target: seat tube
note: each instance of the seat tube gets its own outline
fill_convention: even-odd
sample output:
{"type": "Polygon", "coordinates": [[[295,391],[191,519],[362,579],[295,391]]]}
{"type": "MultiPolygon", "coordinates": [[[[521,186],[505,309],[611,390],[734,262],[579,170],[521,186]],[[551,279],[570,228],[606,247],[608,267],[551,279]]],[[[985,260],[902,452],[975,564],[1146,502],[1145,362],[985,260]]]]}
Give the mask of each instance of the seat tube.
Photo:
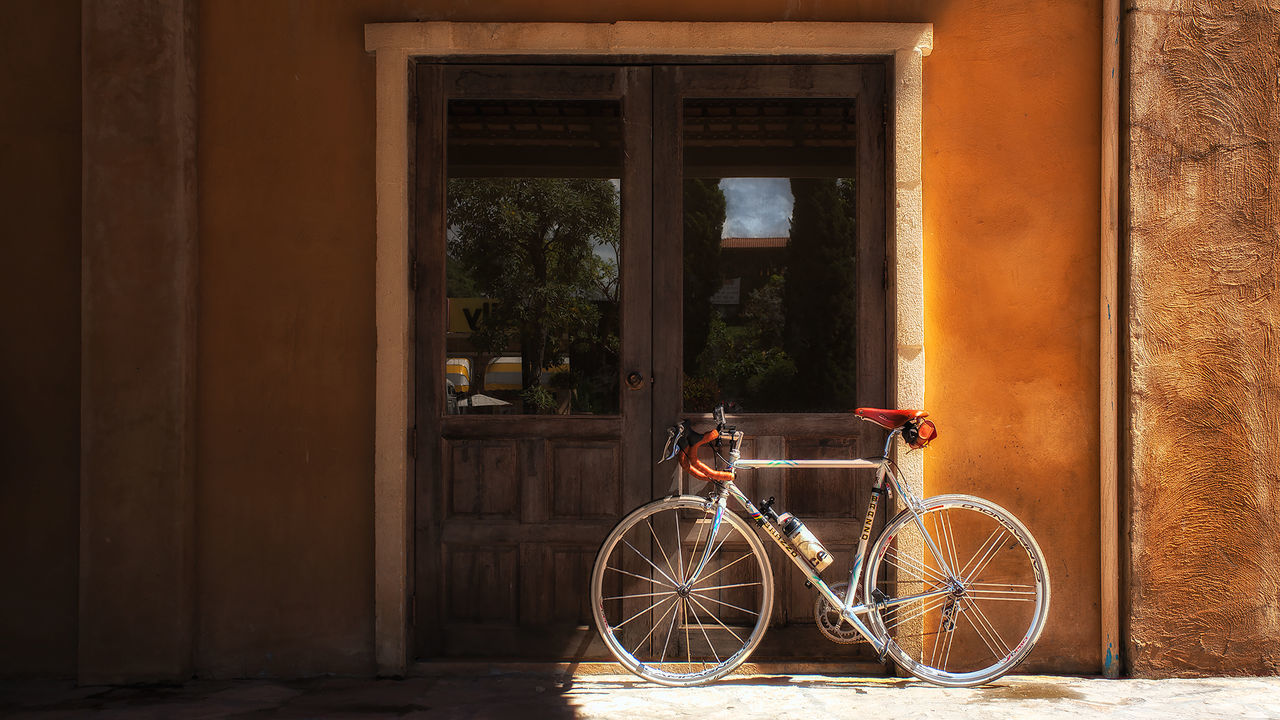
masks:
{"type": "MultiPolygon", "coordinates": [[[[844,615],[849,616],[855,603],[855,599],[864,567],[866,552],[879,501],[883,490],[885,477],[888,470],[888,460],[884,458],[876,473],[876,479],[872,488],[863,527],[854,557],[844,604],[844,615]]],[[[870,600],[864,598],[864,603],[870,600]]]]}

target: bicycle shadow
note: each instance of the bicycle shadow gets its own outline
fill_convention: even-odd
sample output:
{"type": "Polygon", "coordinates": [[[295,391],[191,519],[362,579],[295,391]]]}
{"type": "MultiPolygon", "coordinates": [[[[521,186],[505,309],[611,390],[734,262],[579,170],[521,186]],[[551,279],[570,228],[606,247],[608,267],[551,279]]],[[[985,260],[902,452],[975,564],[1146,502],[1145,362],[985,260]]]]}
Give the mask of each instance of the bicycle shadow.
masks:
{"type": "MultiPolygon", "coordinates": [[[[745,687],[792,687],[810,689],[844,689],[864,693],[871,690],[884,690],[929,685],[913,678],[887,678],[836,676],[751,675],[747,676],[732,676],[714,681],[702,687],[738,686],[745,687]]],[[[560,693],[577,692],[599,692],[623,690],[651,690],[661,686],[640,678],[633,679],[593,676],[557,678],[555,691],[560,693]]]]}
{"type": "Polygon", "coordinates": [[[924,683],[913,678],[888,678],[837,676],[818,676],[808,675],[800,677],[785,675],[752,676],[732,677],[719,680],[716,684],[748,686],[783,686],[803,688],[837,688],[859,690],[902,688],[924,683]]]}

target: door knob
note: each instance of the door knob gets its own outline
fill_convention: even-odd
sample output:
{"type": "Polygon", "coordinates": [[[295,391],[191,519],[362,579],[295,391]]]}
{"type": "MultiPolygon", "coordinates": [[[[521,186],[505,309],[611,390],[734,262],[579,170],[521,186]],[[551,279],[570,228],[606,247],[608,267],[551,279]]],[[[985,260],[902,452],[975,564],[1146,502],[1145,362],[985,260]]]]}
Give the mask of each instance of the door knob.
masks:
{"type": "Polygon", "coordinates": [[[633,371],[627,375],[626,382],[629,388],[633,390],[639,390],[643,386],[644,378],[638,371],[633,371]]]}

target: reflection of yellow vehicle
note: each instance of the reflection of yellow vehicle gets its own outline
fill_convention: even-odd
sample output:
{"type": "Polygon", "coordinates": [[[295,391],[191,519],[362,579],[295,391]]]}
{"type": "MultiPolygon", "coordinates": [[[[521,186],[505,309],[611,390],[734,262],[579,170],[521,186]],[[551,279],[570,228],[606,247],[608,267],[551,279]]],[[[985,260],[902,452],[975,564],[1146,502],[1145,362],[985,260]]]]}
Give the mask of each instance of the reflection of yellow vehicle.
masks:
{"type": "Polygon", "coordinates": [[[470,391],[471,368],[471,362],[468,358],[451,357],[446,359],[446,378],[456,393],[466,393],[470,391]]]}
{"type": "MultiPolygon", "coordinates": [[[[500,356],[490,361],[484,379],[483,391],[519,391],[523,389],[522,356],[500,356]]],[[[464,357],[449,357],[446,361],[446,378],[456,392],[460,394],[472,392],[472,359],[464,357]]],[[[569,367],[568,358],[562,358],[557,366],[543,370],[540,381],[544,385],[549,382],[551,373],[567,371],[569,367]]]]}
{"type": "Polygon", "coordinates": [[[484,380],[484,391],[513,390],[518,391],[523,389],[522,374],[522,356],[502,356],[496,358],[489,363],[484,380]]]}

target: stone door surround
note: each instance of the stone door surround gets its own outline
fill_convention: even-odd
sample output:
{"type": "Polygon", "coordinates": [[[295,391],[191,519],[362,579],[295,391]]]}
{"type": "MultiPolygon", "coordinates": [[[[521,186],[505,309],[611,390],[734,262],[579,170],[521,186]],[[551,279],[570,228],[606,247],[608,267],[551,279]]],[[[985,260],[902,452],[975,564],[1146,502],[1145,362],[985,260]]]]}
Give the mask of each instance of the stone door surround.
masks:
{"type": "MultiPolygon", "coordinates": [[[[893,217],[889,219],[890,293],[894,331],[890,387],[897,406],[919,407],[924,401],[922,210],[922,58],[932,50],[933,25],[917,23],[768,22],[476,23],[457,22],[372,23],[365,26],[365,50],[376,54],[376,271],[375,528],[375,661],[380,675],[404,675],[412,659],[409,628],[413,494],[408,440],[413,421],[413,353],[412,298],[408,283],[411,197],[410,152],[413,128],[409,120],[411,62],[418,58],[572,56],[583,61],[629,56],[699,58],[757,57],[892,58],[888,163],[891,175],[893,217]]],[[[923,484],[923,464],[918,453],[901,458],[901,469],[918,489],[923,484]]]]}

